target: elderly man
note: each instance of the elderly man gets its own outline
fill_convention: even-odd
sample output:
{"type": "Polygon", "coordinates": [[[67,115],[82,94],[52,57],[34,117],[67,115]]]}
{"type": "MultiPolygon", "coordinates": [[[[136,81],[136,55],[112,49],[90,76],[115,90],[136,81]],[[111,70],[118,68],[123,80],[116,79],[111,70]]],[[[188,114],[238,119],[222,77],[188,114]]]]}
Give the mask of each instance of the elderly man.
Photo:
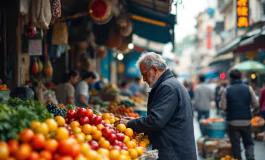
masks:
{"type": "Polygon", "coordinates": [[[169,69],[167,68],[165,60],[158,54],[151,52],[142,54],[137,63],[144,80],[152,89],[149,94],[148,105],[148,115],[145,117],[130,120],[126,119],[121,119],[115,123],[124,123],[128,127],[139,133],[147,133],[151,142],[153,149],[158,149],[159,153],[159,160],[197,160],[194,136],[194,132],[191,100],[184,86],[178,82],[169,69]]]}

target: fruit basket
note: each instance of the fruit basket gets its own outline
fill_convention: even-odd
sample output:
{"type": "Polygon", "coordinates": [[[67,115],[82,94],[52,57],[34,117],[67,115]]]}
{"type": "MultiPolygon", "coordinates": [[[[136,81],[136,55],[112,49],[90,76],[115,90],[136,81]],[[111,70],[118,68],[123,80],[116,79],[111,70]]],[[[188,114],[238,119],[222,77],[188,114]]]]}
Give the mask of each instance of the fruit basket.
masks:
{"type": "Polygon", "coordinates": [[[265,123],[264,119],[262,117],[256,116],[252,118],[251,121],[251,128],[253,133],[259,133],[263,131],[263,127],[265,123]]]}
{"type": "Polygon", "coordinates": [[[224,138],[226,129],[226,122],[221,118],[211,118],[207,119],[204,119],[200,121],[200,125],[201,131],[203,136],[209,136],[209,138],[217,138],[221,139],[224,138]]]}

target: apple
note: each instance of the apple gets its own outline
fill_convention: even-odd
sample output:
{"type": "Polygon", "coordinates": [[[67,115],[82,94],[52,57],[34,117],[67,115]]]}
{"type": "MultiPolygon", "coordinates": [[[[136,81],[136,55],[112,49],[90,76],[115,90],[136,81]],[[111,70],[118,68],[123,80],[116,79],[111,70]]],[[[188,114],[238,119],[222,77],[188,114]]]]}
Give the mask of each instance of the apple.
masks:
{"type": "Polygon", "coordinates": [[[77,116],[80,118],[81,117],[87,116],[87,110],[84,108],[78,108],[77,112],[77,116]]]}
{"type": "Polygon", "coordinates": [[[104,127],[101,131],[103,136],[108,139],[112,133],[111,130],[105,127],[105,129],[104,127]]]}
{"type": "Polygon", "coordinates": [[[113,132],[108,139],[112,144],[113,142],[114,144],[115,140],[117,140],[117,138],[115,134],[113,132]]]}
{"type": "Polygon", "coordinates": [[[67,111],[67,116],[68,118],[72,118],[75,117],[76,113],[76,111],[72,109],[71,109],[67,111]]]}
{"type": "Polygon", "coordinates": [[[125,137],[123,133],[117,133],[116,136],[118,141],[119,141],[123,142],[125,137]]]}
{"type": "Polygon", "coordinates": [[[113,144],[113,146],[119,146],[121,149],[123,147],[123,143],[121,141],[115,140],[113,144]]]}
{"type": "Polygon", "coordinates": [[[85,116],[83,118],[82,116],[79,120],[79,121],[81,125],[88,124],[90,123],[90,121],[89,117],[85,116]]]}
{"type": "Polygon", "coordinates": [[[95,141],[93,140],[88,142],[91,147],[91,149],[96,150],[98,150],[100,148],[99,144],[95,141]]]}
{"type": "Polygon", "coordinates": [[[102,120],[103,119],[99,116],[95,116],[92,120],[93,124],[97,125],[100,124],[101,124],[102,120]]]}

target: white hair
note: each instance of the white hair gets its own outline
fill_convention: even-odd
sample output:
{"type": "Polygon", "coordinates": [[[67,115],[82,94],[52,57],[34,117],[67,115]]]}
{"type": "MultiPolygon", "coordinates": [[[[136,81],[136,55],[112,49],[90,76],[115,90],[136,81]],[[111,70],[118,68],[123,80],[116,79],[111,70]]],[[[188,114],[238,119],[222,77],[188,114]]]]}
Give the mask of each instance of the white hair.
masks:
{"type": "Polygon", "coordinates": [[[143,53],[138,60],[136,64],[136,65],[139,69],[141,63],[143,62],[147,68],[149,68],[153,66],[155,66],[161,71],[167,69],[166,61],[163,59],[161,55],[154,52],[145,52],[147,53],[143,53]]]}

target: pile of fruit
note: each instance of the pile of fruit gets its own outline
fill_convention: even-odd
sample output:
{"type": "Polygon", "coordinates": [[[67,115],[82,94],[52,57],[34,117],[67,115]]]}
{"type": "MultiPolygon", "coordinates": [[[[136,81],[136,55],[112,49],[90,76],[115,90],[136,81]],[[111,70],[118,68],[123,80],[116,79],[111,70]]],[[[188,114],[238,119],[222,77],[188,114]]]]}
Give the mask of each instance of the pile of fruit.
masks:
{"type": "Polygon", "coordinates": [[[226,155],[226,156],[221,158],[220,160],[238,160],[236,159],[235,159],[228,155],[226,155]]]}
{"type": "Polygon", "coordinates": [[[0,84],[0,90],[9,90],[6,84],[0,84]]]}
{"type": "Polygon", "coordinates": [[[129,97],[135,102],[141,104],[145,103],[142,98],[138,97],[129,97]]]}
{"type": "Polygon", "coordinates": [[[123,105],[120,106],[110,110],[110,112],[114,114],[114,115],[118,117],[123,116],[127,116],[137,118],[139,118],[139,114],[134,112],[135,111],[131,108],[128,108],[123,105]]]}
{"type": "Polygon", "coordinates": [[[118,105],[124,105],[126,107],[134,107],[135,105],[135,104],[132,100],[128,99],[129,100],[122,100],[118,102],[118,105]]]}
{"type": "Polygon", "coordinates": [[[256,116],[252,118],[251,121],[251,125],[254,126],[263,126],[265,123],[264,119],[263,118],[259,116],[256,116]]]}
{"type": "Polygon", "coordinates": [[[11,160],[17,159],[26,160],[38,159],[51,160],[87,160],[91,159],[96,160],[128,160],[133,159],[135,160],[143,154],[146,146],[149,142],[148,138],[142,134],[136,135],[131,128],[126,128],[126,126],[122,124],[117,125],[117,127],[114,127],[114,123],[117,118],[105,112],[103,115],[95,115],[92,110],[88,109],[80,108],[76,110],[68,110],[66,119],[60,116],[56,116],[54,119],[50,118],[43,122],[37,121],[33,121],[28,129],[24,129],[16,138],[8,141],[0,141],[0,159],[11,160]]]}
{"type": "Polygon", "coordinates": [[[226,121],[222,118],[210,118],[206,119],[202,119],[201,122],[202,123],[206,124],[211,123],[220,122],[224,122],[226,121]]]}
{"type": "Polygon", "coordinates": [[[55,116],[59,116],[57,115],[64,117],[66,116],[67,110],[66,108],[57,107],[57,106],[58,105],[54,104],[50,103],[52,104],[47,104],[46,107],[49,113],[51,113],[55,116]]]}

